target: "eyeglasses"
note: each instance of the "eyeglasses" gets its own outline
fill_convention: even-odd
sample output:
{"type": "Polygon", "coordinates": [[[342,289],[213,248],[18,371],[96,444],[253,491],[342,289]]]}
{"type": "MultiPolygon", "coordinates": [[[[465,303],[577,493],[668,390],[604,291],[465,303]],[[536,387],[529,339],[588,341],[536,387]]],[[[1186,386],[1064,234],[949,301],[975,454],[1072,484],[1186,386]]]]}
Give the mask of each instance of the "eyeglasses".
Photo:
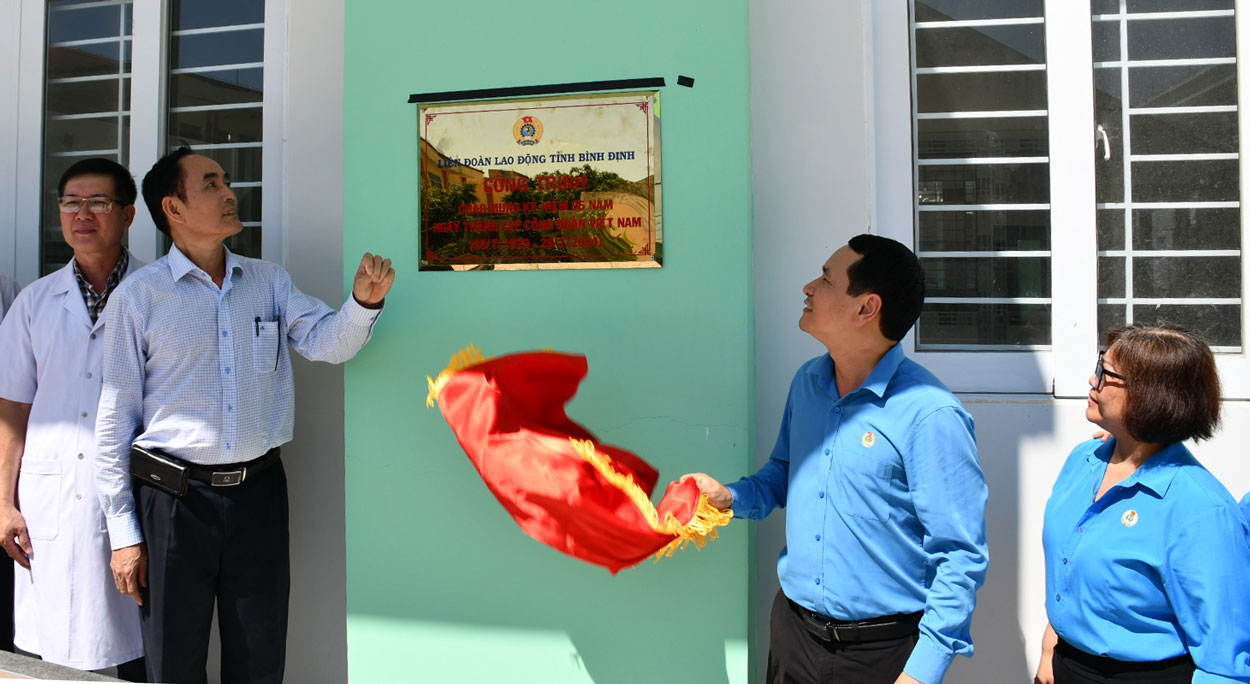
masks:
{"type": "Polygon", "coordinates": [[[85,203],[91,214],[105,214],[110,212],[114,204],[120,203],[118,201],[110,198],[98,197],[82,198],[76,197],[63,197],[58,199],[60,212],[68,214],[77,214],[85,203]]]}
{"type": "Polygon", "coordinates": [[[1098,359],[1094,371],[1094,375],[1096,382],[1094,389],[1096,391],[1102,388],[1106,376],[1118,379],[1123,382],[1127,382],[1127,377],[1121,374],[1106,370],[1104,366],[1104,360],[1105,350],[1098,353],[1098,359]]]}

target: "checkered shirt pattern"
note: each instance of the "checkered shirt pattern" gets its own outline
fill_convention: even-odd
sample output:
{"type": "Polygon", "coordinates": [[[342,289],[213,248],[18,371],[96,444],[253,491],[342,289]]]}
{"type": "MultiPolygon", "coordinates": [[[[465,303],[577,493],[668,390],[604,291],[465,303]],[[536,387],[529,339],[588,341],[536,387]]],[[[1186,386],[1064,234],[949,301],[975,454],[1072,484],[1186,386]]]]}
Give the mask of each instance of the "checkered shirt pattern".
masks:
{"type": "Polygon", "coordinates": [[[121,252],[121,257],[117,265],[107,278],[104,291],[97,295],[93,288],[83,275],[79,267],[77,260],[73,260],[73,271],[92,323],[96,323],[111,294],[127,271],[130,258],[127,250],[123,248],[121,252]]]}
{"type": "Polygon", "coordinates": [[[105,311],[103,386],[96,427],[97,441],[96,482],[114,550],[141,542],[129,470],[131,443],[158,449],[190,462],[211,467],[246,462],[293,438],[294,393],[289,346],[307,359],[339,363],[349,360],[367,343],[380,310],[365,309],[350,296],[338,313],[297,289],[280,265],[226,253],[226,276],[220,289],[175,246],[170,253],[127,277],[112,295],[112,303],[105,311]]]}

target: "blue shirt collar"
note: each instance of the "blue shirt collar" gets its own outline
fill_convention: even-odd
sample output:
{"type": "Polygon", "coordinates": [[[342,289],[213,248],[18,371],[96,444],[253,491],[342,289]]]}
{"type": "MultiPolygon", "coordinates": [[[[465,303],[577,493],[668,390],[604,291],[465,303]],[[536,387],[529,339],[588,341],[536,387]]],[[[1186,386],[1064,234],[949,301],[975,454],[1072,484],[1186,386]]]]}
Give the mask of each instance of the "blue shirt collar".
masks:
{"type": "MultiPolygon", "coordinates": [[[[889,383],[905,358],[901,345],[896,343],[886,353],[876,365],[862,384],[857,388],[847,393],[847,397],[861,390],[869,391],[878,397],[884,397],[889,383]]],[[[832,357],[827,354],[809,368],[809,372],[817,377],[818,384],[834,399],[840,399],[833,374],[834,364],[832,357]]]]}
{"type": "MultiPolygon", "coordinates": [[[[1138,485],[1160,498],[1166,494],[1179,468],[1191,459],[1188,449],[1180,441],[1166,446],[1149,459],[1119,485],[1127,488],[1138,485]]],[[[1097,448],[1088,458],[1091,462],[1096,460],[1103,465],[1107,464],[1114,450],[1116,440],[1112,438],[1097,448]]]]}

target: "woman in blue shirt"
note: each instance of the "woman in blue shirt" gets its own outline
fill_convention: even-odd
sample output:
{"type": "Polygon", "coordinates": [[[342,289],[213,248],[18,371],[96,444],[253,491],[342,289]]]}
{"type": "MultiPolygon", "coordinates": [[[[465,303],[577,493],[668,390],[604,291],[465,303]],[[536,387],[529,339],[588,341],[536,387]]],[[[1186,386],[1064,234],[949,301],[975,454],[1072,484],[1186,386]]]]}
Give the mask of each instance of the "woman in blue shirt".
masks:
{"type": "Polygon", "coordinates": [[[1076,446],[1062,469],[1046,507],[1043,536],[1046,565],[1048,623],[1037,684],[1085,684],[1113,682],[1147,682],[1151,684],[1250,682],[1250,543],[1236,500],[1193,456],[1181,441],[1210,438],[1219,420],[1220,387],[1213,356],[1203,341],[1180,326],[1136,324],[1111,331],[1090,381],[1086,417],[1111,435],[1108,441],[1091,440],[1076,446]]]}

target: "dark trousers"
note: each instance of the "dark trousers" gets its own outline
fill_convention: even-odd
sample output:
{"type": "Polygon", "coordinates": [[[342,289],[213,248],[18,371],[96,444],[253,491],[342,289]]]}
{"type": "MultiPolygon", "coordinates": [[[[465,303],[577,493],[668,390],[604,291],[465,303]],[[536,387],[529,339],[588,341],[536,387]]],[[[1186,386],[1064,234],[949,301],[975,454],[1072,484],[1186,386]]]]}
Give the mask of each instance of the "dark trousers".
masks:
{"type": "Polygon", "coordinates": [[[1155,662],[1126,662],[1084,653],[1061,639],[1055,649],[1052,664],[1055,684],[1191,684],[1195,667],[1192,659],[1186,656],[1155,662]]]}
{"type": "Polygon", "coordinates": [[[14,652],[13,640],[14,636],[14,587],[15,579],[14,562],[6,556],[0,556],[0,650],[14,652]]]}
{"type": "Polygon", "coordinates": [[[279,462],[235,487],[215,487],[193,480],[186,495],[179,497],[139,484],[134,485],[149,558],[149,583],[140,612],[149,681],[196,684],[204,682],[214,602],[217,608],[221,648],[221,682],[281,683],[284,670],[290,576],[287,487],[283,467],[279,462]]]}
{"type": "Polygon", "coordinates": [[[801,618],[793,612],[783,592],[779,591],[772,606],[770,624],[770,644],[766,682],[770,684],[893,684],[901,673],[918,639],[918,633],[896,639],[857,643],[831,642],[820,639],[807,630],[801,618]]]}
{"type": "Polygon", "coordinates": [[[108,668],[115,670],[115,678],[131,682],[147,682],[146,671],[146,664],[144,658],[140,658],[123,663],[113,668],[108,668]]]}

